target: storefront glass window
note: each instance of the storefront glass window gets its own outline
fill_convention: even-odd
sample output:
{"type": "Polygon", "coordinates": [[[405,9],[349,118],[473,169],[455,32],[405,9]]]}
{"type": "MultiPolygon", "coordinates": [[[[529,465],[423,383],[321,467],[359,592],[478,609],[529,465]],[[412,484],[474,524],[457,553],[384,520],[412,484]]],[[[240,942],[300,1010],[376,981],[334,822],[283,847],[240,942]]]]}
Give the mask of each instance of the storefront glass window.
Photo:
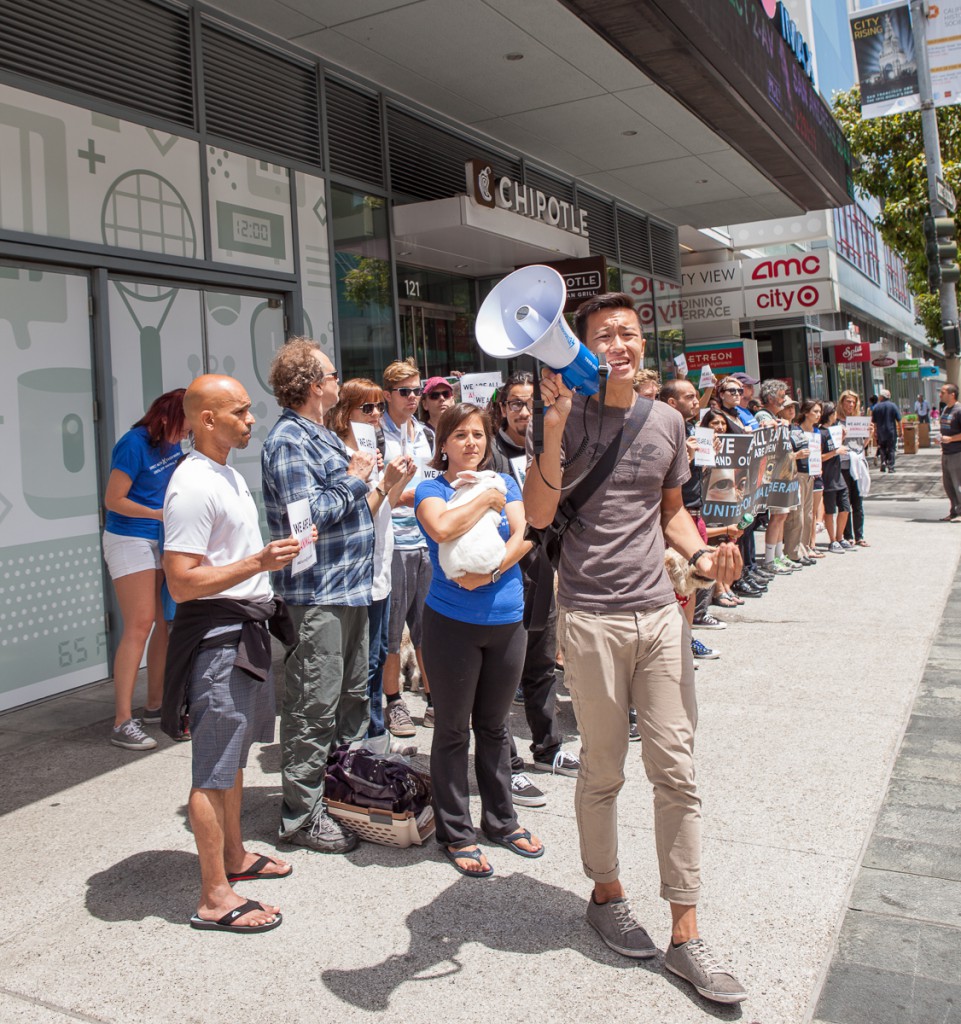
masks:
{"type": "Polygon", "coordinates": [[[397,276],[402,358],[414,359],[424,378],[436,375],[446,376],[453,370],[468,372],[481,369],[481,356],[474,339],[474,323],[475,319],[473,282],[469,279],[434,270],[398,265],[397,276]]]}
{"type": "Polygon", "coordinates": [[[386,204],[382,198],[333,187],[331,192],[335,256],[341,379],[363,376],[378,380],[385,366],[396,357],[393,303],[390,269],[386,204]]]}

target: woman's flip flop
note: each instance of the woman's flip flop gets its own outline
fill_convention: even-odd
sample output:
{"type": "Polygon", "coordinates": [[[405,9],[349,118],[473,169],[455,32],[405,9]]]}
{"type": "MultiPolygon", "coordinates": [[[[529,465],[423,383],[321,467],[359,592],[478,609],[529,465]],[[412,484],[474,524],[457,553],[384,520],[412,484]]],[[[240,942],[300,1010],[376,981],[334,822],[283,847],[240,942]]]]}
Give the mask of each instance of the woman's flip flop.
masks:
{"type": "Polygon", "coordinates": [[[473,861],[479,865],[481,864],[483,853],[480,849],[469,850],[463,849],[451,850],[445,845],[441,845],[442,852],[460,874],[468,877],[479,878],[486,878],[493,875],[493,868],[489,863],[486,870],[476,871],[461,867],[456,861],[465,859],[473,861]]]}
{"type": "Polygon", "coordinates": [[[528,851],[517,845],[520,840],[532,841],[532,835],[528,829],[518,829],[514,833],[504,836],[495,836],[485,833],[489,841],[509,849],[520,856],[531,859],[538,858],[543,855],[545,848],[543,844],[535,851],[528,851]]]}

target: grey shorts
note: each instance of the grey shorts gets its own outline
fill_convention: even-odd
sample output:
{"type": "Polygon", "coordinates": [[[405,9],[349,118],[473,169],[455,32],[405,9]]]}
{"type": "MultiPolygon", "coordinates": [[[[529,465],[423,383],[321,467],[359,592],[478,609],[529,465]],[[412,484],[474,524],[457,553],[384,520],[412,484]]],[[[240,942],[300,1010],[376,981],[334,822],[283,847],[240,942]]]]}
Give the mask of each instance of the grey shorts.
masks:
{"type": "Polygon", "coordinates": [[[403,549],[395,547],[393,552],[391,572],[392,583],[388,632],[388,654],[399,654],[404,625],[408,625],[413,645],[419,648],[422,642],[422,621],[424,604],[432,579],[432,569],[427,548],[403,549]]]}
{"type": "Polygon", "coordinates": [[[234,667],[237,650],[236,646],[203,649],[198,652],[188,688],[189,722],[192,744],[192,784],[194,788],[222,790],[233,788],[237,771],[245,767],[252,742],[269,743],[273,741],[276,709],[272,672],[263,683],[254,679],[245,672],[234,667]]]}

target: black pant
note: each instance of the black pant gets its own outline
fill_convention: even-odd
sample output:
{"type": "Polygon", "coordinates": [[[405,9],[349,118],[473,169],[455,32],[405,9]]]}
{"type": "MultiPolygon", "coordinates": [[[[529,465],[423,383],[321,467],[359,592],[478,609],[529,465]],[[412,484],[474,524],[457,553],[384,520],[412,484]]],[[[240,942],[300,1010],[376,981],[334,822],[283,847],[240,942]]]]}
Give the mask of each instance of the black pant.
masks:
{"type": "Polygon", "coordinates": [[[738,541],[738,545],[741,552],[744,569],[746,571],[753,569],[756,565],[755,533],[759,526],[758,519],[755,517],[755,521],[743,532],[741,537],[738,541]]]}
{"type": "Polygon", "coordinates": [[[895,466],[897,442],[897,437],[889,440],[878,440],[878,447],[881,467],[893,470],[895,466]]]}
{"type": "MultiPolygon", "coordinates": [[[[560,748],[562,737],[557,730],[556,719],[556,686],[555,661],[557,648],[556,629],[557,618],[556,607],[552,601],[550,613],[544,630],[527,632],[526,654],[521,678],[525,715],[531,734],[531,752],[543,759],[552,759],[560,748]]],[[[523,771],[524,761],[518,754],[514,739],[512,734],[510,738],[511,766],[514,772],[523,771]]],[[[530,584],[525,577],[525,595],[530,584]]]]}
{"type": "Polygon", "coordinates": [[[857,482],[848,470],[842,468],[842,476],[847,486],[851,507],[851,513],[846,524],[844,534],[844,539],[858,541],[863,539],[864,515],[863,500],[857,482]]]}
{"type": "Polygon", "coordinates": [[[469,809],[468,755],[471,728],[475,739],[475,773],[482,806],[481,828],[490,835],[506,835],[518,828],[512,801],[508,720],[511,704],[522,672],[526,644],[523,623],[485,626],[450,619],[425,605],[423,620],[423,655],[435,711],[435,725],[431,753],[431,771],[437,842],[456,847],[473,845],[477,840],[469,809]]]}

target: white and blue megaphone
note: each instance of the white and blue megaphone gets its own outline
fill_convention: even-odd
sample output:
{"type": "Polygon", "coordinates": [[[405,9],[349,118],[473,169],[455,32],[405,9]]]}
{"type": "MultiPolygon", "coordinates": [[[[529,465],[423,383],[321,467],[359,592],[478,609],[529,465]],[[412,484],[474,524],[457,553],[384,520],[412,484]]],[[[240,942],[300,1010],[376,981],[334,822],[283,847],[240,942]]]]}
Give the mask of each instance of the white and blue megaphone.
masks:
{"type": "Polygon", "coordinates": [[[479,347],[493,359],[510,359],[525,355],[533,356],[561,375],[566,387],[591,396],[599,390],[598,358],[570,331],[563,314],[566,298],[566,288],[563,277],[554,269],[543,265],[523,267],[512,273],[494,287],[484,301],[478,314],[475,331],[479,347]]]}

